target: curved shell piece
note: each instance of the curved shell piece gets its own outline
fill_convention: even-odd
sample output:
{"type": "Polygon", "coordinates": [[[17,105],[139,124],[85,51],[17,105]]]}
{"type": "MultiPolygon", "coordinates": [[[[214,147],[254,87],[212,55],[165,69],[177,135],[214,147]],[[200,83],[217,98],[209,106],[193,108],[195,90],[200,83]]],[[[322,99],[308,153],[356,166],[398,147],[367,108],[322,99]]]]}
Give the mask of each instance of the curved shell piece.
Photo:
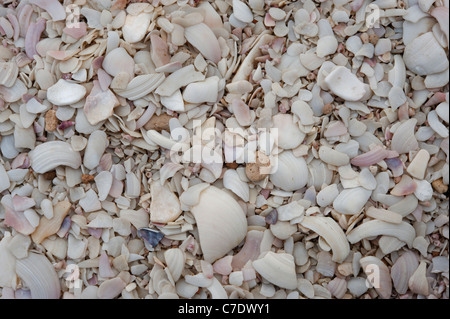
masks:
{"type": "Polygon", "coordinates": [[[247,233],[247,222],[244,212],[239,204],[230,195],[215,186],[210,186],[201,191],[198,203],[190,209],[196,220],[198,229],[201,249],[205,260],[211,263],[222,257],[228,252],[239,244],[245,237],[247,233]]]}
{"type": "Polygon", "coordinates": [[[295,289],[297,286],[297,281],[295,269],[295,265],[294,258],[292,255],[285,253],[276,253],[269,251],[262,257],[252,262],[252,264],[255,269],[260,275],[273,284],[283,288],[290,289],[295,289]]]}
{"type": "Polygon", "coordinates": [[[275,172],[270,175],[270,179],[273,184],[278,187],[286,191],[292,191],[300,189],[305,186],[308,180],[308,169],[304,158],[300,157],[295,157],[292,151],[285,151],[278,156],[278,166],[275,172]]]}
{"type": "Polygon", "coordinates": [[[280,114],[275,115],[272,119],[273,123],[273,128],[276,128],[278,131],[278,144],[281,148],[286,149],[291,149],[295,148],[301,144],[305,137],[305,133],[301,132],[298,126],[294,121],[294,117],[289,114],[280,114]]]}
{"type": "Polygon", "coordinates": [[[342,229],[333,219],[329,217],[315,216],[305,216],[300,224],[304,227],[310,229],[318,234],[325,239],[329,246],[330,246],[333,253],[332,260],[338,263],[342,263],[348,255],[350,251],[350,248],[346,237],[342,229]]]}
{"type": "Polygon", "coordinates": [[[416,150],[418,147],[418,143],[415,136],[415,126],[417,123],[417,119],[413,118],[406,121],[399,126],[396,130],[392,138],[391,149],[396,151],[400,154],[407,153],[410,151],[416,150]]]}
{"type": "Polygon", "coordinates": [[[392,267],[391,270],[391,276],[396,291],[400,294],[405,294],[408,289],[408,283],[411,276],[412,276],[419,265],[418,258],[416,254],[411,251],[406,251],[403,255],[399,257],[392,267]]]}
{"type": "Polygon", "coordinates": [[[223,183],[224,187],[230,190],[237,195],[243,200],[246,202],[249,200],[249,188],[247,183],[243,182],[240,178],[238,173],[234,170],[228,169],[223,176],[223,183]]]}
{"type": "Polygon", "coordinates": [[[172,248],[164,252],[164,256],[166,264],[169,269],[173,279],[175,282],[179,279],[184,268],[185,258],[185,253],[179,248],[172,248]]]}
{"type": "Polygon", "coordinates": [[[214,62],[214,63],[218,63],[221,58],[221,52],[219,43],[216,37],[212,31],[205,23],[200,23],[195,25],[185,28],[185,37],[187,41],[200,51],[200,52],[205,58],[210,60],[214,62]]]}
{"type": "Polygon", "coordinates": [[[405,242],[411,248],[416,235],[415,229],[407,222],[402,222],[398,224],[394,224],[382,221],[377,220],[373,220],[362,224],[351,231],[347,236],[348,241],[353,244],[365,238],[370,237],[381,235],[386,235],[398,238],[400,240],[405,242]]]}
{"type": "Polygon", "coordinates": [[[74,83],[68,81],[61,78],[57,83],[47,89],[47,98],[52,104],[60,106],[63,105],[70,105],[75,103],[79,101],[84,97],[86,93],[86,89],[84,86],[74,83]]]}
{"type": "Polygon", "coordinates": [[[135,77],[130,81],[125,89],[114,89],[115,93],[120,96],[128,99],[133,101],[141,98],[155,90],[165,79],[164,74],[150,74],[140,75],[135,77]]]}
{"type": "Polygon", "coordinates": [[[34,171],[41,174],[52,170],[61,165],[68,166],[75,169],[79,168],[81,164],[81,157],[79,153],[74,151],[73,150],[69,143],[58,141],[51,141],[39,145],[35,147],[35,149],[29,152],[29,157],[31,161],[31,166],[34,171]]]}
{"type": "Polygon", "coordinates": [[[356,214],[362,209],[369,199],[372,193],[373,192],[362,187],[357,187],[350,189],[345,189],[337,196],[333,202],[333,206],[336,211],[343,214],[352,215],[356,214]]]}
{"type": "Polygon", "coordinates": [[[343,99],[347,101],[359,101],[364,97],[366,93],[366,89],[364,83],[359,80],[350,70],[343,66],[338,66],[331,72],[328,75],[324,80],[329,89],[335,94],[343,99]]]}

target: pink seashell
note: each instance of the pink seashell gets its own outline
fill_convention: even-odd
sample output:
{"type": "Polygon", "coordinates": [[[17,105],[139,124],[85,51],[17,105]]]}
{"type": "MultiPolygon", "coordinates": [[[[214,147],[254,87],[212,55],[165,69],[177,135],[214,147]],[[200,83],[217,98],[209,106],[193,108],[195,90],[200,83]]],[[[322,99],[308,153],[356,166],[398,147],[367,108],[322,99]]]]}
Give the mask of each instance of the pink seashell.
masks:
{"type": "Polygon", "coordinates": [[[108,256],[106,255],[105,251],[102,251],[102,252],[99,259],[99,276],[105,278],[111,278],[115,276],[115,274],[111,267],[108,256]]]}
{"type": "Polygon", "coordinates": [[[37,54],[36,48],[36,44],[38,43],[42,33],[44,31],[46,24],[46,20],[42,18],[40,18],[35,22],[30,24],[25,37],[25,51],[27,55],[30,59],[34,59],[34,57],[33,56],[37,54]]]}
{"type": "Polygon", "coordinates": [[[261,192],[260,192],[262,196],[266,199],[268,199],[269,195],[270,195],[271,191],[270,189],[262,189],[261,192]]]}
{"type": "Polygon", "coordinates": [[[254,260],[257,259],[260,253],[260,246],[263,236],[263,231],[252,230],[247,233],[246,239],[244,245],[241,249],[237,254],[233,256],[232,265],[233,270],[241,270],[244,265],[250,260],[254,260]]]}
{"type": "Polygon", "coordinates": [[[31,18],[33,11],[33,9],[31,5],[27,4],[24,6],[20,7],[20,8],[17,15],[19,24],[20,26],[20,35],[21,37],[25,37],[30,24],[31,18]]]}
{"type": "Polygon", "coordinates": [[[67,234],[71,227],[71,218],[68,216],[66,216],[63,221],[60,228],[57,233],[58,236],[62,238],[64,238],[67,234]]]}
{"type": "Polygon", "coordinates": [[[65,27],[62,32],[73,38],[77,40],[81,39],[81,38],[87,34],[87,27],[86,23],[82,22],[80,22],[76,24],[76,27],[65,27]]]}
{"type": "Polygon", "coordinates": [[[340,121],[335,121],[337,122],[332,123],[329,125],[324,133],[324,136],[327,137],[332,137],[341,136],[347,134],[347,129],[344,124],[340,121]]]}
{"type": "Polygon", "coordinates": [[[264,25],[268,27],[274,27],[276,23],[275,24],[275,20],[271,17],[269,13],[266,13],[264,20],[264,25]]]}
{"type": "Polygon", "coordinates": [[[357,166],[363,167],[367,167],[375,164],[385,159],[389,154],[392,158],[393,153],[389,153],[384,149],[380,146],[376,146],[371,150],[363,154],[359,155],[355,157],[351,160],[351,164],[357,166]]]}
{"type": "Polygon", "coordinates": [[[393,177],[397,177],[403,175],[403,170],[404,172],[403,166],[403,162],[397,157],[395,158],[386,158],[385,161],[389,169],[392,171],[393,177]]]}
{"type": "Polygon", "coordinates": [[[98,56],[100,57],[95,58],[92,63],[92,68],[93,66],[94,71],[96,71],[102,67],[103,62],[104,58],[103,56],[98,56]]]}
{"type": "Polygon", "coordinates": [[[155,34],[151,34],[150,36],[151,46],[150,44],[151,50],[151,57],[156,67],[160,67],[169,63],[170,61],[170,56],[168,46],[166,42],[162,40],[159,36],[155,34]]]}
{"type": "Polygon", "coordinates": [[[11,168],[14,169],[20,168],[23,169],[28,168],[30,165],[30,160],[27,153],[22,153],[17,156],[16,157],[11,164],[11,168]]]}
{"type": "Polygon", "coordinates": [[[4,221],[5,225],[12,227],[18,232],[24,235],[29,235],[34,232],[35,228],[31,225],[23,213],[14,211],[13,209],[4,205],[5,207],[5,217],[4,221]]]}
{"type": "Polygon", "coordinates": [[[214,272],[215,272],[224,276],[225,276],[229,275],[232,271],[232,266],[231,266],[233,258],[233,256],[226,256],[222,258],[217,260],[213,265],[214,272]]]}
{"type": "Polygon", "coordinates": [[[99,238],[101,237],[102,233],[102,229],[98,228],[88,228],[87,230],[89,234],[98,239],[99,238]]]}
{"type": "Polygon", "coordinates": [[[15,211],[22,212],[29,208],[34,207],[36,203],[34,199],[26,197],[23,197],[18,195],[14,195],[14,196],[12,199],[13,208],[15,211]]]}
{"type": "Polygon", "coordinates": [[[66,13],[64,8],[58,0],[30,0],[29,3],[34,4],[47,11],[48,13],[51,17],[53,21],[57,21],[64,20],[66,17],[66,13]]]}
{"type": "Polygon", "coordinates": [[[435,92],[432,97],[426,102],[424,106],[426,107],[438,104],[442,102],[446,101],[446,93],[442,92],[435,92]]]}
{"type": "Polygon", "coordinates": [[[407,175],[403,175],[402,178],[398,184],[394,186],[390,193],[395,196],[404,196],[409,195],[414,193],[417,188],[417,184],[416,183],[412,178],[407,175]]]}
{"type": "Polygon", "coordinates": [[[112,165],[112,155],[109,153],[105,153],[101,158],[98,167],[100,171],[109,171],[112,165]]]}
{"type": "Polygon", "coordinates": [[[238,99],[233,99],[231,106],[233,112],[239,124],[243,126],[247,126],[251,124],[252,120],[250,110],[247,104],[245,104],[242,100],[238,99]]]}
{"type": "Polygon", "coordinates": [[[99,68],[97,71],[98,78],[99,84],[102,90],[105,91],[108,89],[112,81],[112,77],[103,70],[104,69],[99,68]]]}
{"type": "Polygon", "coordinates": [[[430,15],[434,17],[437,21],[442,31],[446,35],[447,41],[447,43],[450,43],[449,36],[449,8],[447,7],[441,6],[439,7],[435,7],[435,8],[431,10],[430,15]]]}
{"type": "Polygon", "coordinates": [[[71,127],[76,124],[74,123],[76,122],[70,121],[62,121],[58,126],[57,128],[61,130],[63,130],[67,128],[71,127]]]}

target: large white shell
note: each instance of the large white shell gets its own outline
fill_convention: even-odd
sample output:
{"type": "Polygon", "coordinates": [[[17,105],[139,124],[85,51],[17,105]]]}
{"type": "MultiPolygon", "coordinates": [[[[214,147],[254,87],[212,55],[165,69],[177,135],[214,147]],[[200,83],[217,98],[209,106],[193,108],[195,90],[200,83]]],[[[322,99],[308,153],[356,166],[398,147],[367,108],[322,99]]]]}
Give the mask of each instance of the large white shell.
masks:
{"type": "Polygon", "coordinates": [[[396,224],[386,222],[378,220],[373,220],[364,223],[357,227],[352,230],[347,236],[348,241],[353,244],[365,238],[381,235],[386,235],[395,237],[404,242],[411,248],[416,234],[415,230],[408,222],[403,222],[396,224]]]}
{"type": "Polygon", "coordinates": [[[308,180],[308,171],[306,163],[303,157],[295,157],[291,151],[283,151],[278,157],[278,165],[277,169],[274,173],[270,175],[270,179],[273,184],[278,187],[286,191],[292,191],[300,189],[305,186],[308,180]]]}
{"type": "Polygon", "coordinates": [[[205,260],[211,263],[222,257],[228,252],[235,247],[244,239],[247,232],[247,221],[244,213],[240,205],[227,193],[214,186],[210,186],[201,191],[197,204],[191,208],[197,224],[199,235],[201,249],[205,260]]]}
{"type": "Polygon", "coordinates": [[[257,260],[253,261],[252,265],[258,273],[268,281],[282,288],[291,289],[295,289],[297,286],[297,280],[296,276],[294,259],[292,255],[285,253],[276,253],[269,251],[257,260]]]}
{"type": "Polygon", "coordinates": [[[47,98],[52,104],[60,106],[61,105],[69,105],[74,104],[79,101],[84,97],[86,93],[86,89],[84,86],[74,83],[68,81],[61,78],[57,83],[50,87],[47,91],[47,98]]]}
{"type": "Polygon", "coordinates": [[[81,157],[79,153],[74,151],[68,143],[59,141],[52,141],[41,144],[37,146],[29,153],[29,157],[31,161],[31,166],[34,171],[41,174],[52,170],[61,165],[68,166],[76,169],[80,167],[81,163],[81,157]]]}

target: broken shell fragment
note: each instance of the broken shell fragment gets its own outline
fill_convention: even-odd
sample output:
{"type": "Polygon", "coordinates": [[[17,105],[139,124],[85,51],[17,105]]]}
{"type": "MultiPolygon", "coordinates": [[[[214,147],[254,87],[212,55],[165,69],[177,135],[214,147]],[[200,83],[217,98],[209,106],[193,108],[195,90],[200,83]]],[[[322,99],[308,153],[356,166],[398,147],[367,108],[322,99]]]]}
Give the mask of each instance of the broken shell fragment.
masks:
{"type": "Polygon", "coordinates": [[[47,98],[52,104],[60,106],[63,105],[70,105],[74,104],[79,101],[84,97],[86,93],[86,89],[84,86],[74,83],[68,81],[61,78],[57,83],[47,89],[47,98]]]}
{"type": "Polygon", "coordinates": [[[268,281],[279,287],[289,289],[294,289],[297,287],[297,283],[295,271],[295,265],[293,256],[289,254],[283,253],[276,253],[269,251],[262,257],[252,262],[252,264],[256,271],[264,278],[268,281]]]}
{"type": "Polygon", "coordinates": [[[29,157],[31,162],[31,166],[34,171],[41,174],[48,172],[54,169],[59,166],[68,166],[75,169],[79,168],[81,164],[81,157],[79,153],[74,151],[68,143],[59,141],[54,141],[50,142],[43,143],[37,146],[33,150],[29,152],[29,157]]]}
{"type": "Polygon", "coordinates": [[[364,83],[359,80],[350,70],[345,67],[341,66],[337,66],[333,71],[328,74],[324,80],[330,90],[335,94],[343,99],[347,101],[359,101],[364,97],[366,93],[366,89],[364,83]]]}

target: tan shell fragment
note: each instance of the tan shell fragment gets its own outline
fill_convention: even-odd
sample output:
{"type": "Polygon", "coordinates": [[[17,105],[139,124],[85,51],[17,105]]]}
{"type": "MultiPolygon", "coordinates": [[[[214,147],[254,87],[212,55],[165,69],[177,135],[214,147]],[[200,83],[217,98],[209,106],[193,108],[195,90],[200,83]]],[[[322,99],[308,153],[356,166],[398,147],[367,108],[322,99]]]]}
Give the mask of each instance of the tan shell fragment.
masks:
{"type": "Polygon", "coordinates": [[[63,201],[56,204],[53,208],[54,213],[53,218],[49,219],[45,217],[41,217],[39,225],[36,229],[31,235],[32,240],[37,244],[39,244],[46,238],[58,232],[64,219],[67,215],[71,207],[71,203],[68,201],[63,201]]]}
{"type": "Polygon", "coordinates": [[[167,223],[175,220],[181,214],[181,210],[180,203],[176,195],[169,189],[167,185],[163,185],[158,181],[153,181],[150,187],[152,198],[150,209],[150,218],[151,222],[160,223],[167,223]]]}

